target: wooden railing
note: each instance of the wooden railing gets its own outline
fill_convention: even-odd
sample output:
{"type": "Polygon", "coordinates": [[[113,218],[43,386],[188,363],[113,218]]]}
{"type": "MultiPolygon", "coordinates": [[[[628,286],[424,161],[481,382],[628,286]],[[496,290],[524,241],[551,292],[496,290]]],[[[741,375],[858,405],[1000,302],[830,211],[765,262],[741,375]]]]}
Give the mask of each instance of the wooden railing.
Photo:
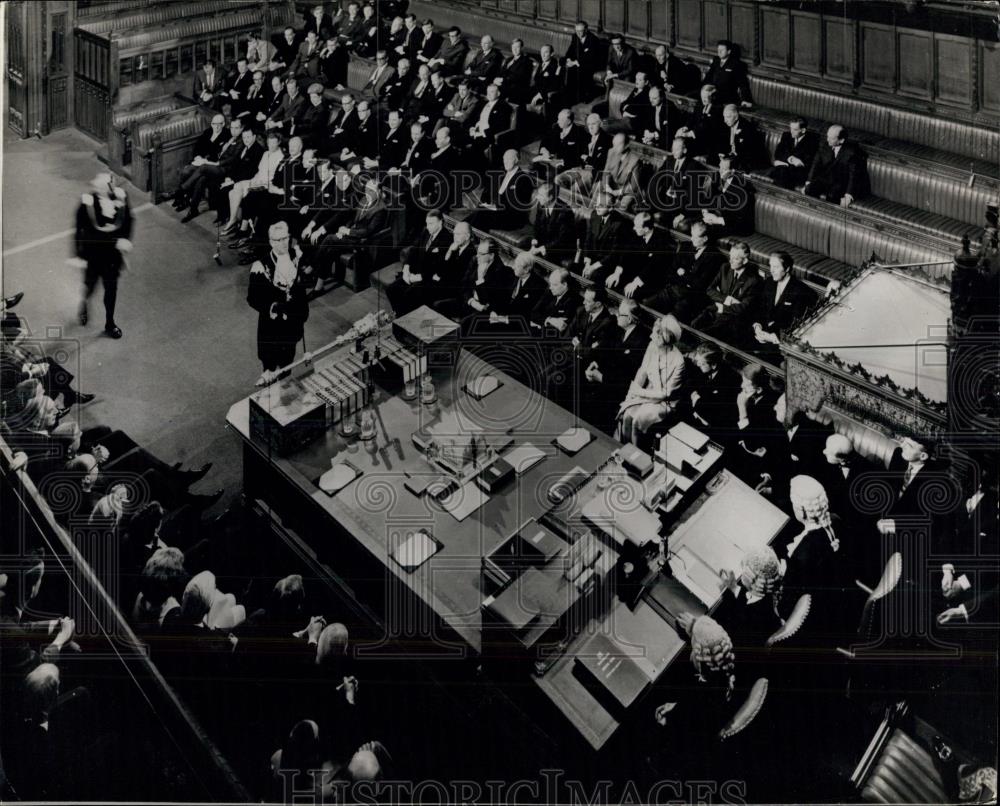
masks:
{"type": "Polygon", "coordinates": [[[147,701],[155,705],[156,713],[179,751],[212,800],[250,802],[250,794],[188,707],[180,699],[151,659],[144,643],[134,632],[93,570],[64,529],[57,522],[48,504],[24,469],[12,470],[14,455],[7,443],[0,436],[0,484],[9,487],[20,505],[22,520],[31,523],[46,544],[47,556],[55,559],[76,584],[76,591],[83,600],[77,604],[91,616],[89,627],[99,630],[147,701]]]}

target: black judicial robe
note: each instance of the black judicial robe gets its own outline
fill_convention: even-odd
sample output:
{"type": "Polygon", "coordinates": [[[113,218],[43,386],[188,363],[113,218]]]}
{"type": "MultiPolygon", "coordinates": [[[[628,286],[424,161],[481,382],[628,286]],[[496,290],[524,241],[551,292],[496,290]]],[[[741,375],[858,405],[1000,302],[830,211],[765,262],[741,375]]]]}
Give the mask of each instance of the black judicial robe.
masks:
{"type": "MultiPolygon", "coordinates": [[[[304,326],[309,314],[308,299],[301,275],[297,275],[290,287],[284,290],[275,284],[275,254],[270,252],[252,265],[250,274],[247,301],[259,314],[257,333],[258,356],[266,369],[277,369],[287,365],[294,357],[297,342],[303,337],[304,326]],[[278,317],[271,319],[272,305],[278,317]]],[[[298,266],[301,253],[296,245],[290,253],[294,264],[298,266]]]]}

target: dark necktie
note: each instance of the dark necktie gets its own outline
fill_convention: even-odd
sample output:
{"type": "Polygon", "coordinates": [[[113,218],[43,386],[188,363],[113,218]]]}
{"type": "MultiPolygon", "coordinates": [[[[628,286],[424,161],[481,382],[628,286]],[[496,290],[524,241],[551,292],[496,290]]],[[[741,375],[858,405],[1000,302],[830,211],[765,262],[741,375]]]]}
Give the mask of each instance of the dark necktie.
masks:
{"type": "Polygon", "coordinates": [[[516,284],[511,298],[516,299],[520,292],[522,283],[522,280],[519,278],[516,284]]]}

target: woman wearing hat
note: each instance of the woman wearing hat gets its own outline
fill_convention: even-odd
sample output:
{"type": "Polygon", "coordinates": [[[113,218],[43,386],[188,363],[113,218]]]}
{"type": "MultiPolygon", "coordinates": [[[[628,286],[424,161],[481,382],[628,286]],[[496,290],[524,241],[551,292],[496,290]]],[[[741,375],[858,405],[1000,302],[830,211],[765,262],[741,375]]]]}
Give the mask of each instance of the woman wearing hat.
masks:
{"type": "Polygon", "coordinates": [[[267,385],[277,371],[294,361],[297,342],[303,338],[304,326],[309,314],[307,293],[303,278],[297,268],[302,253],[297,244],[292,245],[288,225],[282,220],[270,226],[268,233],[271,249],[265,257],[254,262],[251,268],[247,301],[259,314],[257,333],[258,355],[264,370],[256,385],[267,385]]]}
{"type": "Polygon", "coordinates": [[[122,188],[114,186],[112,174],[100,172],[91,183],[92,192],[83,195],[76,214],[75,257],[70,259],[69,263],[84,269],[84,296],[79,309],[80,325],[86,325],[89,319],[88,302],[99,279],[104,285],[105,333],[115,339],[122,338],[122,332],[115,322],[115,310],[119,275],[124,265],[124,255],[131,251],[132,216],[126,192],[122,188]]]}
{"type": "Polygon", "coordinates": [[[639,438],[655,425],[663,421],[676,406],[684,371],[684,359],[676,345],[681,335],[681,326],[673,315],[660,317],[653,326],[650,341],[639,368],[618,411],[619,435],[622,442],[638,444],[639,438]]]}

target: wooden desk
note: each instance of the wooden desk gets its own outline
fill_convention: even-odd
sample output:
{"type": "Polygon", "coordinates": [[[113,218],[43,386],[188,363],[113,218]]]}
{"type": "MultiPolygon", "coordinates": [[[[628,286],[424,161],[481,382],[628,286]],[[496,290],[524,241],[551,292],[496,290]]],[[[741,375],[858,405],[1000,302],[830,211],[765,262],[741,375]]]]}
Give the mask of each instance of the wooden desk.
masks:
{"type": "MultiPolygon", "coordinates": [[[[600,631],[613,635],[626,654],[638,663],[653,684],[676,659],[685,660],[687,641],[676,627],[678,615],[686,611],[698,615],[714,612],[722,600],[724,590],[720,581],[710,600],[702,599],[703,589],[693,592],[682,576],[683,566],[671,561],[679,572],[672,578],[655,571],[647,583],[647,588],[634,611],[618,601],[609,612],[596,615],[567,644],[563,653],[542,675],[533,678],[536,685],[572,723],[594,749],[600,749],[620,726],[621,718],[590,691],[575,668],[577,655],[593,634],[600,631]]],[[[719,570],[735,569],[747,548],[770,543],[788,520],[787,516],[734,475],[723,470],[680,517],[668,535],[668,547],[672,553],[689,549],[705,564],[705,570],[717,579],[719,570]]]]}
{"type": "MultiPolygon", "coordinates": [[[[613,637],[652,685],[678,656],[686,644],[674,627],[675,609],[649,594],[632,609],[615,599],[612,568],[618,556],[618,541],[588,521],[583,510],[597,495],[611,502],[611,509],[649,515],[650,538],[660,529],[660,518],[643,509],[641,485],[625,477],[610,457],[619,444],[596,430],[592,442],[570,457],[552,444],[554,438],[576,424],[572,414],[471,354],[460,350],[451,365],[429,365],[437,386],[438,409],[378,391],[375,406],[383,427],[377,438],[363,447],[356,438],[346,441],[334,428],[296,453],[280,458],[250,434],[248,401],[244,398],[230,409],[227,422],[243,440],[245,485],[279,511],[301,510],[309,520],[302,537],[312,545],[345,552],[354,543],[376,562],[379,590],[388,590],[387,580],[402,584],[461,640],[450,645],[479,654],[484,650],[483,601],[489,596],[481,560],[532,518],[566,536],[569,545],[582,533],[593,533],[605,546],[599,569],[610,581],[581,599],[571,618],[562,618],[561,602],[546,602],[549,609],[518,641],[501,644],[514,647],[523,662],[530,652],[550,653],[548,669],[532,681],[595,750],[601,748],[617,729],[624,715],[609,712],[580,679],[576,659],[581,648],[597,631],[613,637]],[[412,444],[411,433],[440,419],[440,411],[482,434],[511,437],[514,447],[528,442],[547,456],[461,521],[428,496],[417,497],[405,485],[410,478],[434,479],[442,476],[412,444]],[[443,545],[442,550],[410,574],[390,557],[403,534],[425,529],[443,545]],[[333,497],[319,490],[315,482],[335,456],[346,456],[363,474],[333,497]],[[546,497],[550,487],[577,467],[590,478],[562,504],[555,505],[546,497]],[[493,374],[503,385],[481,401],[464,392],[465,383],[484,374],[493,374]],[[610,474],[618,480],[601,490],[601,479],[610,474]],[[556,629],[541,635],[552,624],[556,629]]],[[[735,477],[726,475],[719,491],[701,494],[688,509],[675,514],[674,536],[688,524],[716,518],[718,512],[739,505],[739,524],[763,524],[759,538],[769,541],[786,518],[735,477]]],[[[570,585],[561,583],[560,553],[541,572],[555,581],[552,596],[574,597],[570,585]]],[[[427,629],[424,614],[417,614],[420,641],[454,640],[427,629]]],[[[522,662],[512,667],[521,682],[530,672],[522,662]]],[[[736,565],[742,553],[735,544],[733,556],[726,556],[726,565],[736,565]]],[[[334,566],[350,585],[350,567],[334,566]]],[[[702,476],[716,468],[717,458],[706,461],[702,476]]],[[[683,609],[698,609],[697,600],[687,603],[679,591],[683,609]]],[[[395,603],[387,598],[386,611],[395,603]]]]}
{"type": "MultiPolygon", "coordinates": [[[[591,429],[594,439],[574,456],[566,455],[551,443],[555,437],[577,424],[572,414],[464,350],[458,353],[453,366],[430,366],[438,392],[438,411],[451,413],[462,423],[488,434],[511,436],[515,447],[526,442],[545,452],[547,457],[521,475],[502,494],[494,495],[473,513],[459,522],[429,496],[417,497],[403,485],[410,476],[430,480],[442,476],[412,444],[411,433],[437,419],[432,409],[379,391],[375,408],[389,434],[381,429],[374,445],[361,447],[356,439],[346,440],[334,429],[291,456],[279,457],[250,435],[248,399],[243,399],[231,407],[226,420],[244,443],[244,481],[272,504],[280,485],[290,486],[375,557],[393,576],[412,591],[477,654],[482,648],[481,604],[486,597],[482,579],[482,558],[530,518],[539,519],[554,506],[545,498],[549,486],[577,466],[591,474],[619,445],[596,429],[591,429]],[[426,529],[444,546],[435,556],[410,574],[404,571],[389,555],[401,534],[417,529],[426,529]],[[332,497],[318,489],[315,482],[330,465],[330,458],[343,455],[363,472],[357,480],[332,497]],[[462,390],[467,382],[487,372],[502,380],[500,388],[479,402],[462,390]]],[[[322,529],[322,519],[306,538],[325,544],[341,535],[322,529]]]]}

